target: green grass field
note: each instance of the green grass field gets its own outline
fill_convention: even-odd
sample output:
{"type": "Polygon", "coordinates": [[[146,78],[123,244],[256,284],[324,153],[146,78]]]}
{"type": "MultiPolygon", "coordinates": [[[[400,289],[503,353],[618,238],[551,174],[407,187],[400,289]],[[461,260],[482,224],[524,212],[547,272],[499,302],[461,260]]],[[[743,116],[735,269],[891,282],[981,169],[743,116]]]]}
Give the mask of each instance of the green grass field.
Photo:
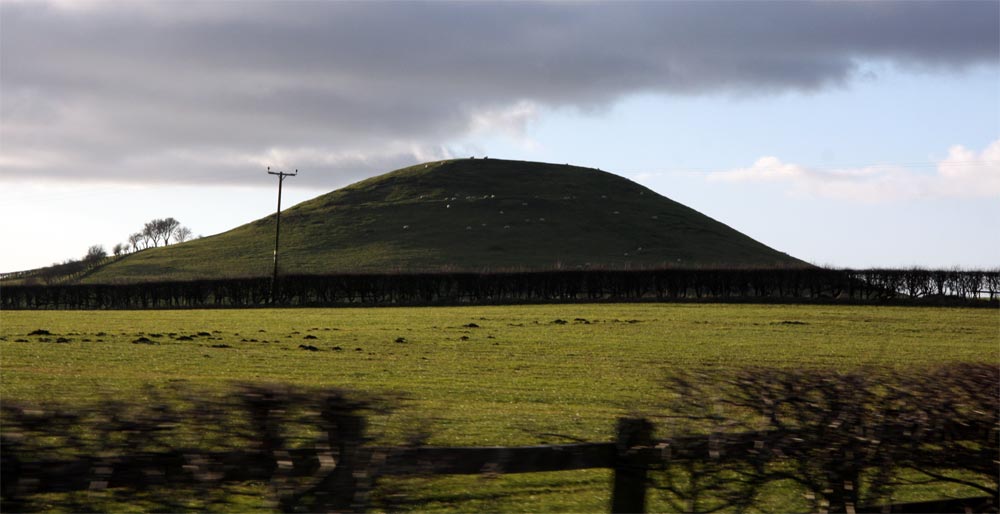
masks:
{"type": "MultiPolygon", "coordinates": [[[[290,309],[171,311],[7,311],[0,314],[0,395],[4,401],[59,401],[80,404],[106,397],[141,401],[144,385],[164,386],[180,382],[222,391],[232,382],[247,381],[342,387],[366,392],[407,395],[393,415],[373,420],[372,435],[389,444],[417,425],[430,429],[430,445],[510,445],[611,440],[617,416],[633,413],[655,414],[663,399],[660,383],[664,376],[683,369],[728,369],[741,366],[913,369],[948,362],[1000,362],[1000,315],[991,309],[728,305],[608,304],[432,308],[290,309]],[[142,336],[157,344],[132,344],[142,336]],[[27,335],[40,328],[52,335],[27,335]],[[319,351],[302,350],[299,345],[314,345],[319,351]]],[[[427,502],[420,507],[468,510],[604,510],[607,502],[607,472],[595,471],[506,477],[435,479],[433,488],[418,480],[396,482],[396,487],[427,502]]]]}

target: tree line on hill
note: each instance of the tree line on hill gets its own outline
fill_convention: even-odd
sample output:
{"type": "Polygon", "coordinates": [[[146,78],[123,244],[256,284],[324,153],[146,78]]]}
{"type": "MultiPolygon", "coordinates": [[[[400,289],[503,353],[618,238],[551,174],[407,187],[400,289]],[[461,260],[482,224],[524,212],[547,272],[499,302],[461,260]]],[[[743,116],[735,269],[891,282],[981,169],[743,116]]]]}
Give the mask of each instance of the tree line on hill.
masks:
{"type": "MultiPolygon", "coordinates": [[[[118,256],[135,252],[152,247],[158,247],[162,241],[163,246],[169,245],[172,238],[177,243],[182,243],[192,238],[192,231],[187,227],[181,225],[179,221],[171,217],[159,219],[154,219],[144,224],[143,230],[130,234],[126,243],[117,243],[112,249],[113,255],[118,256]]],[[[83,260],[91,262],[99,260],[108,256],[107,252],[102,245],[94,245],[89,248],[83,260]]]]}
{"type": "MultiPolygon", "coordinates": [[[[144,224],[143,229],[130,235],[127,242],[115,244],[111,250],[114,257],[120,257],[130,253],[134,253],[152,247],[158,247],[162,241],[163,246],[167,246],[172,240],[176,243],[182,243],[192,238],[192,232],[188,227],[182,226],[178,220],[169,217],[161,219],[154,219],[144,224]]],[[[110,256],[103,245],[97,244],[89,247],[81,259],[69,259],[45,268],[20,272],[5,274],[3,278],[30,278],[40,279],[47,283],[65,280],[79,275],[100,264],[110,256]]]]}
{"type": "Polygon", "coordinates": [[[272,305],[301,306],[341,305],[412,305],[598,301],[669,301],[832,302],[949,304],[997,306],[1000,301],[1000,270],[973,270],[873,269],[863,270],[812,268],[808,269],[663,269],[641,270],[599,270],[483,273],[464,272],[438,273],[294,275],[280,277],[275,290],[267,277],[133,283],[129,284],[15,285],[0,290],[0,309],[94,309],[248,307],[272,305]]]}
{"type": "Polygon", "coordinates": [[[128,253],[135,252],[152,247],[158,247],[162,241],[164,247],[169,245],[172,238],[177,244],[191,239],[192,232],[189,228],[181,225],[179,221],[171,217],[160,219],[154,219],[146,223],[141,231],[129,235],[127,243],[117,243],[113,248],[114,255],[118,256],[128,253]]]}

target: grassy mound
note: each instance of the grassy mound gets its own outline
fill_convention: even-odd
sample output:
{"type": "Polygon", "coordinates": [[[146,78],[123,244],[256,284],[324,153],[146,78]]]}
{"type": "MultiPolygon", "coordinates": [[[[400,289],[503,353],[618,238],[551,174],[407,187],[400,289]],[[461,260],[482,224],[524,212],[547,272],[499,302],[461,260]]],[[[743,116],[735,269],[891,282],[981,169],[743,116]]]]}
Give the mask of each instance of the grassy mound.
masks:
{"type": "MultiPolygon", "coordinates": [[[[614,268],[674,266],[806,266],[803,262],[768,247],[727,226],[622,177],[594,169],[563,165],[489,159],[462,159],[421,164],[365,180],[299,204],[282,212],[281,267],[282,273],[307,273],[580,268],[597,267],[614,268]]],[[[89,282],[269,275],[271,271],[275,221],[273,215],[215,236],[140,252],[100,269],[85,279],[89,282]]]]}

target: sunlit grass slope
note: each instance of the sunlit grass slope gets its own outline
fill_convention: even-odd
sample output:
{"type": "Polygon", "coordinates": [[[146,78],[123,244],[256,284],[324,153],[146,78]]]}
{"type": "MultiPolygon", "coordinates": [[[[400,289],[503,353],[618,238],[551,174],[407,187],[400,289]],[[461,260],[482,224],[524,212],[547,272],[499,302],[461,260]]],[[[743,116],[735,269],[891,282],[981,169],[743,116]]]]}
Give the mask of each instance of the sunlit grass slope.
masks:
{"type": "MultiPolygon", "coordinates": [[[[283,212],[281,267],[283,273],[296,273],[532,269],[592,267],[709,266],[805,266],[803,262],[768,247],[727,226],[622,177],[594,169],[573,166],[489,159],[463,159],[422,164],[378,176],[299,204],[283,212]]],[[[275,221],[273,215],[215,236],[140,252],[88,276],[88,282],[238,276],[267,276],[271,269],[275,221]]]]}

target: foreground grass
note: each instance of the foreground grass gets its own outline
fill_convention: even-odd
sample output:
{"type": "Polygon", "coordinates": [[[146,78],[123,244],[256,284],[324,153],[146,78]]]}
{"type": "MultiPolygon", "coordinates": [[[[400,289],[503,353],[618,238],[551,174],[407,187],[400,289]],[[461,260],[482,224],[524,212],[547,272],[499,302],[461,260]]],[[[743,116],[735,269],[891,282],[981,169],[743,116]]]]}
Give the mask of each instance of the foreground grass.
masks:
{"type": "MultiPolygon", "coordinates": [[[[379,394],[405,393],[406,398],[392,415],[373,419],[372,433],[380,442],[396,443],[417,427],[430,431],[429,445],[508,445],[610,440],[618,415],[658,412],[662,377],[683,369],[724,369],[748,365],[856,369],[864,367],[911,369],[947,362],[1000,362],[997,311],[982,309],[898,308],[831,306],[620,304],[434,308],[153,311],[19,311],[2,313],[0,329],[0,396],[5,401],[58,401],[81,404],[107,398],[142,401],[147,384],[157,388],[183,382],[222,393],[234,381],[277,382],[311,386],[333,386],[379,394]],[[48,330],[51,335],[27,335],[38,329],[48,330]],[[155,344],[133,344],[142,337],[155,344]]],[[[587,472],[510,476],[493,479],[461,477],[389,482],[383,498],[391,504],[395,487],[423,510],[604,510],[609,492],[606,471],[587,472]]]]}
{"type": "Polygon", "coordinates": [[[977,309],[894,308],[825,306],[770,306],[622,304],[594,305],[435,308],[59,312],[29,311],[3,312],[0,334],[3,400],[59,400],[77,404],[107,396],[124,400],[142,400],[144,384],[160,386],[181,381],[221,390],[234,381],[277,382],[311,386],[333,386],[375,393],[405,392],[409,398],[398,415],[433,421],[432,444],[501,445],[556,442],[552,432],[589,440],[609,439],[616,416],[657,407],[660,380],[672,371],[691,368],[724,368],[752,365],[854,369],[865,366],[900,369],[949,362],[998,362],[997,312],[977,309]],[[51,336],[27,336],[36,329],[49,330],[51,336]],[[132,344],[142,336],[157,344],[132,344]],[[319,351],[302,350],[299,345],[315,346],[319,351]],[[54,343],[60,336],[70,343],[54,343]]]}

